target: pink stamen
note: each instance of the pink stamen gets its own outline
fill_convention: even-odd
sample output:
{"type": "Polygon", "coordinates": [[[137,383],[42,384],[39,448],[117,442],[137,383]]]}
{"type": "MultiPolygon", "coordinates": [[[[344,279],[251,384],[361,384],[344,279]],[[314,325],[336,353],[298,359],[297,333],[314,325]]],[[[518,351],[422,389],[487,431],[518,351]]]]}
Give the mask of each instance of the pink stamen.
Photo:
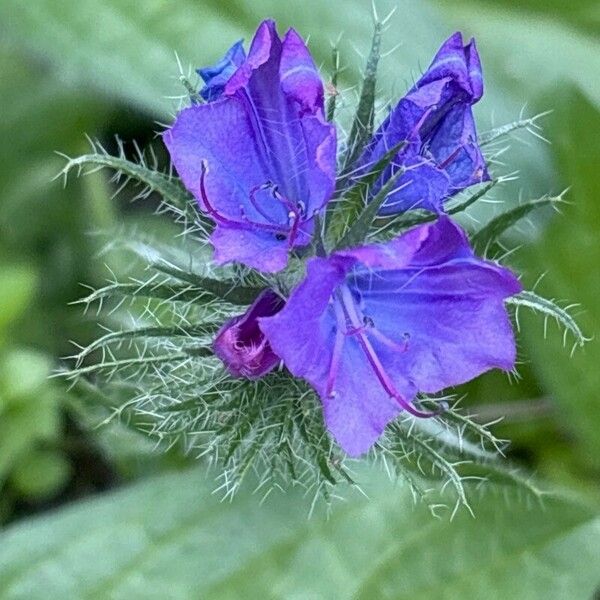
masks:
{"type": "Polygon", "coordinates": [[[282,226],[260,223],[247,219],[240,221],[222,215],[209,201],[205,183],[205,179],[208,169],[204,160],[201,167],[200,186],[200,194],[207,213],[219,224],[227,226],[252,230],[258,229],[272,233],[277,233],[287,235],[289,230],[282,226]]]}
{"type": "Polygon", "coordinates": [[[350,324],[355,335],[377,378],[388,395],[398,402],[402,408],[414,416],[422,418],[429,418],[438,415],[442,411],[426,412],[418,410],[399,393],[380,361],[378,356],[367,337],[365,333],[365,328],[360,319],[350,290],[345,284],[340,287],[340,303],[346,317],[346,321],[350,324]]]}
{"type": "Polygon", "coordinates": [[[454,161],[463,146],[459,146],[448,157],[440,164],[438,166],[439,169],[445,169],[450,163],[454,161]]]}
{"type": "Polygon", "coordinates": [[[360,327],[356,327],[352,326],[352,327],[346,329],[345,335],[350,336],[352,336],[363,333],[365,330],[366,332],[367,326],[365,325],[361,325],[360,327]]]}
{"type": "Polygon", "coordinates": [[[288,210],[288,217],[292,222],[288,242],[289,249],[293,248],[295,241],[297,237],[302,216],[298,206],[286,197],[279,193],[278,189],[274,186],[273,191],[274,197],[278,199],[288,210]]]}

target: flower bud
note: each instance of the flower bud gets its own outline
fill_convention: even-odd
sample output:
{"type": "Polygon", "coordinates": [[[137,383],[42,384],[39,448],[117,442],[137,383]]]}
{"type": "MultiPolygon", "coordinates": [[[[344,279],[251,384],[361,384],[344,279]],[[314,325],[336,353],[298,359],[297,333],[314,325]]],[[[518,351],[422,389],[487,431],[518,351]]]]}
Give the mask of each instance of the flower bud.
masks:
{"type": "Polygon", "coordinates": [[[271,289],[265,289],[257,298],[244,314],[232,318],[222,326],[213,343],[213,349],[215,353],[222,361],[232,376],[253,379],[259,378],[273,369],[281,359],[273,351],[269,343],[259,327],[259,318],[273,316],[281,310],[285,303],[283,299],[271,289]]]}

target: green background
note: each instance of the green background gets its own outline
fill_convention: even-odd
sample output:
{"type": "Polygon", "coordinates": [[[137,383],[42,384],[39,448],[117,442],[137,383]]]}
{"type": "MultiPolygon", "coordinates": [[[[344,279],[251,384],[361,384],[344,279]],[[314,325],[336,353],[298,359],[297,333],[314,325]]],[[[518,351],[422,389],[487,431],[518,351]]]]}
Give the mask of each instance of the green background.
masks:
{"type": "Polygon", "coordinates": [[[282,30],[291,24],[306,36],[326,79],[329,72],[330,43],[342,33],[341,117],[350,115],[363,54],[367,52],[373,20],[365,0],[248,1],[188,0],[1,0],[0,5],[0,397],[0,524],[0,598],[591,598],[600,580],[600,407],[600,8],[595,1],[505,0],[377,2],[381,14],[399,5],[384,39],[390,54],[382,61],[379,94],[383,101],[401,94],[420,73],[442,41],[457,28],[476,37],[484,66],[487,93],[475,112],[481,131],[539,112],[553,110],[541,122],[550,145],[522,131],[508,139],[497,174],[519,171],[519,178],[495,194],[496,203],[479,206],[472,216],[481,221],[521,201],[570,188],[560,214],[540,212],[510,231],[505,245],[520,248],[509,259],[531,287],[543,273],[538,292],[570,305],[590,342],[570,356],[571,341],[551,322],[545,340],[543,318],[521,313],[519,345],[521,381],[510,383],[504,375],[490,374],[471,384],[466,403],[491,416],[507,416],[496,432],[513,440],[511,456],[555,493],[540,506],[490,487],[475,493],[475,520],[467,514],[436,520],[423,505],[415,506],[401,485],[393,486],[381,475],[363,473],[370,501],[358,496],[307,519],[310,500],[291,493],[270,498],[263,506],[247,491],[229,505],[212,495],[214,480],[177,455],[158,456],[147,441],[120,428],[94,429],[92,412],[76,410],[75,393],[48,376],[61,357],[74,352],[69,340],[89,341],[98,330],[93,317],[68,304],[83,294],[81,284],[98,285],[108,276],[99,239],[89,233],[129,225],[165,230],[151,202],[131,204],[128,190],[116,198],[107,174],[52,181],[65,162],[55,151],[73,155],[87,151],[86,133],[114,149],[113,136],[159,146],[154,135],[175,113],[180,93],[176,53],[185,69],[214,61],[235,39],[249,39],[261,18],[276,17],[282,30]]]}

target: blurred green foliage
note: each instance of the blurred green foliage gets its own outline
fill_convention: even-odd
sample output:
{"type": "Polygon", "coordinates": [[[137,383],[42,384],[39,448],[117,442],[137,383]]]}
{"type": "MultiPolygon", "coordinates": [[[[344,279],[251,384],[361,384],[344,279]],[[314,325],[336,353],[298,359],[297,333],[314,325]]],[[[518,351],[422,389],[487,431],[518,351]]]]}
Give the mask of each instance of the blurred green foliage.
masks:
{"type": "Polygon", "coordinates": [[[577,459],[589,474],[600,478],[600,411],[598,407],[600,387],[600,341],[598,337],[600,318],[598,299],[600,295],[600,178],[598,170],[598,158],[600,154],[600,113],[576,88],[566,88],[556,99],[556,113],[561,118],[553,120],[550,132],[555,151],[555,165],[566,181],[570,182],[569,202],[546,229],[540,241],[526,252],[530,270],[546,274],[538,288],[546,296],[579,303],[578,320],[588,335],[594,336],[582,351],[575,351],[570,361],[565,358],[565,346],[568,350],[572,341],[552,331],[545,340],[542,331],[531,326],[528,316],[525,340],[534,369],[544,388],[551,393],[564,418],[564,427],[576,442],[573,446],[577,459]]]}
{"type": "MultiPolygon", "coordinates": [[[[28,508],[61,494],[66,486],[98,469],[100,460],[85,463],[86,475],[66,444],[68,421],[78,422],[75,443],[96,447],[112,471],[132,477],[164,469],[165,462],[151,457],[146,441],[116,425],[103,434],[93,431],[95,413],[92,406],[47,376],[73,340],[86,341],[94,330],[79,308],[67,305],[81,293],[80,283],[97,284],[106,276],[102,258],[95,258],[101,242],[88,232],[106,230],[126,219],[154,228],[141,206],[135,211],[111,199],[112,187],[102,174],[71,182],[65,190],[54,178],[64,163],[55,150],[73,155],[87,150],[84,133],[109,141],[114,133],[148,142],[177,109],[178,71],[175,51],[185,68],[213,61],[235,39],[249,36],[259,20],[270,15],[306,34],[325,75],[330,72],[330,43],[344,32],[340,47],[346,70],[340,83],[342,117],[350,114],[357,98],[352,88],[363,60],[352,47],[366,53],[371,29],[369,8],[363,0],[339,0],[284,3],[273,0],[215,0],[167,2],[160,0],[4,0],[0,5],[0,89],[3,99],[0,144],[0,521],[25,501],[28,508]]],[[[94,591],[102,597],[106,580],[115,582],[115,597],[154,597],[166,584],[174,597],[193,597],[189,589],[233,598],[252,583],[251,597],[289,597],[308,585],[314,597],[443,597],[588,598],[600,576],[597,511],[562,500],[551,500],[546,513],[488,494],[481,503],[477,522],[462,514],[454,523],[432,521],[421,507],[412,514],[403,493],[377,483],[372,504],[354,500],[330,521],[304,522],[303,501],[282,497],[260,510],[257,499],[244,497],[229,507],[203,501],[210,495],[196,474],[155,478],[102,500],[7,531],[0,539],[0,598],[81,597],[94,591]],[[229,559],[222,577],[202,583],[209,570],[199,566],[207,541],[220,544],[215,554],[229,559]],[[57,574],[70,569],[88,584],[80,589],[57,574]],[[70,544],[74,550],[47,564],[45,558],[70,544]]],[[[458,0],[454,2],[380,1],[379,12],[400,7],[385,38],[388,48],[402,44],[382,62],[379,90],[384,101],[402,93],[448,33],[456,29],[476,35],[486,74],[487,94],[476,110],[481,130],[516,119],[526,102],[529,114],[553,108],[554,113],[543,122],[552,146],[524,134],[514,136],[498,172],[520,171],[520,178],[496,193],[502,205],[482,205],[472,215],[482,221],[520,200],[571,187],[562,215],[537,215],[545,229],[524,222],[513,228],[506,245],[527,244],[510,258],[530,286],[545,272],[539,291],[566,303],[579,302],[578,320],[592,341],[570,359],[570,342],[551,323],[545,340],[543,318],[522,313],[521,382],[511,383],[495,372],[469,385],[467,403],[488,415],[508,415],[498,432],[514,441],[512,454],[548,480],[598,500],[600,433],[599,401],[600,187],[600,12],[597,1],[583,0],[575,5],[554,0],[458,0]]]]}
{"type": "Polygon", "coordinates": [[[62,454],[42,446],[57,440],[61,432],[58,400],[56,390],[48,382],[53,360],[38,351],[11,346],[1,342],[7,335],[9,325],[28,308],[36,281],[35,274],[30,268],[1,265],[0,270],[0,488],[0,522],[9,515],[16,498],[23,497],[32,500],[44,499],[60,491],[69,476],[69,466],[62,454]]]}
{"type": "Polygon", "coordinates": [[[358,495],[336,508],[329,519],[318,513],[307,519],[305,499],[297,492],[286,495],[284,501],[270,497],[262,507],[252,494],[241,494],[234,503],[222,502],[211,493],[205,474],[189,471],[160,476],[104,497],[76,505],[63,512],[17,526],[0,537],[0,579],[4,587],[0,597],[52,600],[67,598],[161,599],[184,600],[195,598],[224,600],[244,598],[387,599],[537,599],[558,600],[590,598],[598,579],[595,564],[600,550],[600,519],[594,509],[562,497],[546,498],[543,510],[535,510],[519,497],[502,497],[489,492],[482,495],[476,520],[464,511],[451,522],[443,511],[436,520],[422,503],[414,506],[407,489],[393,488],[385,476],[362,473],[370,498],[358,495]]]}
{"type": "MultiPolygon", "coordinates": [[[[106,115],[89,94],[86,103],[71,96],[69,90],[37,64],[8,46],[3,36],[0,46],[0,70],[3,74],[0,86],[6,107],[0,126],[0,307],[0,521],[7,517],[18,502],[37,503],[47,501],[63,490],[70,477],[70,464],[62,446],[65,425],[61,407],[62,387],[48,381],[58,356],[69,349],[69,339],[82,334],[81,320],[77,312],[66,305],[78,295],[78,282],[93,279],[95,268],[90,261],[92,247],[85,234],[87,228],[98,224],[99,211],[85,190],[90,184],[77,184],[65,192],[59,182],[50,183],[63,161],[53,152],[58,148],[74,152],[84,147],[80,132],[99,125],[106,115]]],[[[108,211],[111,206],[102,198],[108,211]]]]}

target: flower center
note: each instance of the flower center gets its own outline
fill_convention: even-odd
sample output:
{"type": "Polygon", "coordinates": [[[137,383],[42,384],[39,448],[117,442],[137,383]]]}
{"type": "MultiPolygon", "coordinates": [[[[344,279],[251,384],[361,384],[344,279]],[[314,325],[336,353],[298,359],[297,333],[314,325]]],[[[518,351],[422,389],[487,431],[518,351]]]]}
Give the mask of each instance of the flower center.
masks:
{"type": "Polygon", "coordinates": [[[289,248],[293,247],[297,238],[301,222],[306,213],[303,203],[299,202],[294,202],[281,194],[276,184],[269,182],[256,186],[250,191],[249,200],[252,207],[265,221],[258,221],[248,216],[243,206],[240,206],[241,218],[237,219],[224,215],[215,208],[210,201],[206,188],[205,180],[208,169],[207,162],[202,160],[199,190],[206,211],[217,224],[254,231],[258,230],[274,234],[277,240],[282,241],[287,239],[289,248]],[[277,222],[260,204],[257,198],[258,193],[268,191],[273,199],[280,203],[287,212],[287,221],[285,225],[277,222]]]}

